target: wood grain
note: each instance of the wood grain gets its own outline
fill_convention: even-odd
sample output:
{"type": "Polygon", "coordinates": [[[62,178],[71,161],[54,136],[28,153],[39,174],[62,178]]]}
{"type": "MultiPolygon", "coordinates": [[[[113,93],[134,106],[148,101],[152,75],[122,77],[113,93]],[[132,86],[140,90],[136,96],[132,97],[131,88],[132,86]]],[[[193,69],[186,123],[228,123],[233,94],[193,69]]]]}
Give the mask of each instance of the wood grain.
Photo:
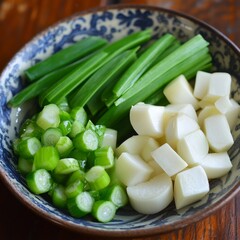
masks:
{"type": "MultiPolygon", "coordinates": [[[[143,0],[122,0],[118,1],[96,0],[87,1],[80,0],[0,0],[0,28],[1,32],[0,43],[0,72],[14,54],[18,50],[35,35],[47,27],[59,20],[80,11],[99,6],[116,3],[133,4],[147,4],[169,8],[187,13],[196,17],[210,24],[225,34],[239,46],[240,26],[240,1],[236,0],[183,0],[143,0]]],[[[20,203],[0,181],[0,240],[20,239],[49,240],[56,239],[81,240],[86,239],[96,240],[107,239],[94,236],[88,236],[71,232],[56,225],[38,216],[20,203]]],[[[240,239],[240,192],[238,195],[216,212],[200,221],[179,230],[155,236],[140,238],[131,238],[131,240],[209,240],[234,240],[240,239]]]]}

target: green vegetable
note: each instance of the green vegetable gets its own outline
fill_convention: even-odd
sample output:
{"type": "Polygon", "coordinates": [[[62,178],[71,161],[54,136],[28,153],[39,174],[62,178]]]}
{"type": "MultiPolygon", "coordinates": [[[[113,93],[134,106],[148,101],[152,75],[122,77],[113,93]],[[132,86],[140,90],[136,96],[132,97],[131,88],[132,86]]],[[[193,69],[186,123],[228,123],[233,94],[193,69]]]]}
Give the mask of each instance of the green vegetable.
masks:
{"type": "Polygon", "coordinates": [[[51,189],[52,185],[52,179],[50,174],[47,170],[43,169],[39,169],[29,173],[26,177],[26,181],[29,188],[33,193],[38,194],[46,193],[51,189]]]}
{"type": "Polygon", "coordinates": [[[89,184],[91,188],[91,189],[95,190],[99,190],[104,188],[108,186],[110,182],[110,178],[108,174],[103,167],[99,166],[94,166],[86,173],[85,177],[89,184]]]}
{"type": "Polygon", "coordinates": [[[65,192],[65,187],[59,184],[57,184],[53,189],[51,195],[52,201],[55,206],[59,208],[66,208],[67,204],[67,196],[65,192]]]}
{"type": "Polygon", "coordinates": [[[72,158],[62,158],[64,159],[60,159],[57,164],[56,168],[54,170],[55,174],[63,174],[63,175],[71,173],[75,171],[79,170],[79,168],[78,161],[76,159],[72,158]]]}
{"type": "Polygon", "coordinates": [[[71,198],[75,197],[83,191],[84,187],[84,185],[82,181],[78,179],[79,180],[77,180],[73,182],[68,185],[67,186],[65,190],[65,195],[66,193],[67,198],[71,198]]]}
{"type": "Polygon", "coordinates": [[[41,148],[41,144],[39,140],[35,137],[30,137],[32,138],[28,138],[21,140],[20,141],[17,146],[18,152],[21,157],[29,159],[29,158],[33,158],[34,154],[41,148]]]}
{"type": "Polygon", "coordinates": [[[33,166],[33,170],[40,169],[45,169],[50,171],[55,169],[59,161],[59,155],[55,147],[51,146],[43,146],[37,151],[34,157],[33,166]]]}
{"type": "Polygon", "coordinates": [[[49,57],[45,60],[36,64],[25,71],[26,76],[27,76],[30,81],[34,81],[39,78],[54,70],[58,69],[66,65],[75,61],[80,58],[85,56],[99,48],[103,46],[107,43],[107,41],[99,37],[88,37],[66,48],[61,50],[49,57]]]}
{"type": "Polygon", "coordinates": [[[99,166],[101,166],[105,168],[105,169],[113,167],[114,163],[114,153],[112,148],[108,146],[104,146],[106,147],[99,148],[94,151],[94,165],[99,166]]]}
{"type": "Polygon", "coordinates": [[[72,141],[69,137],[65,136],[61,136],[57,142],[55,146],[61,158],[66,157],[68,156],[73,149],[73,145],[72,141]]]}
{"type": "Polygon", "coordinates": [[[74,147],[85,152],[93,151],[97,149],[98,147],[98,138],[97,134],[93,131],[89,129],[78,134],[73,140],[74,147]]]}
{"type": "Polygon", "coordinates": [[[113,89],[113,93],[118,97],[119,97],[135,84],[134,83],[139,79],[139,78],[153,63],[175,40],[173,36],[169,34],[165,34],[152,44],[131,66],[122,76],[113,89]]]}
{"type": "Polygon", "coordinates": [[[92,215],[100,222],[106,223],[107,222],[111,221],[114,217],[116,212],[116,208],[114,204],[110,201],[100,200],[98,201],[96,201],[93,206],[92,215]]]}
{"type": "Polygon", "coordinates": [[[124,52],[120,54],[115,57],[92,75],[80,89],[75,93],[73,98],[70,100],[70,104],[72,107],[79,106],[84,107],[86,103],[90,100],[92,96],[104,86],[110,82],[112,81],[116,81],[117,77],[135,60],[136,60],[136,50],[130,50],[124,52]]]}
{"type": "Polygon", "coordinates": [[[67,207],[71,215],[71,216],[79,218],[83,216],[84,216],[92,211],[93,203],[94,205],[94,200],[93,198],[89,192],[81,192],[81,193],[76,196],[77,197],[69,198],[67,202],[67,207]]]}
{"type": "Polygon", "coordinates": [[[43,133],[41,137],[41,141],[43,145],[48,146],[55,146],[56,144],[59,140],[62,135],[62,131],[58,128],[51,128],[53,127],[46,129],[43,133]]]}

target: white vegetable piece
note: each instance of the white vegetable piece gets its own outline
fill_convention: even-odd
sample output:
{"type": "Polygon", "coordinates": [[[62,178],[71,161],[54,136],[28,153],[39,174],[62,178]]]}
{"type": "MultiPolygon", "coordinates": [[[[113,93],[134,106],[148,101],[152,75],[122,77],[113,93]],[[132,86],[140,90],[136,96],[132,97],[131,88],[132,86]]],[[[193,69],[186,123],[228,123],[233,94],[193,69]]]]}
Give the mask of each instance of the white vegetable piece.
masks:
{"type": "Polygon", "coordinates": [[[156,106],[149,104],[139,103],[131,107],[130,112],[130,121],[133,128],[139,135],[145,135],[153,137],[159,138],[163,135],[164,131],[163,126],[164,117],[163,119],[164,113],[164,109],[166,109],[162,106],[156,106]]]}
{"type": "Polygon", "coordinates": [[[152,152],[152,156],[154,159],[167,174],[170,177],[181,171],[189,165],[172,149],[170,145],[166,143],[166,144],[163,145],[159,147],[159,148],[152,152]]]}
{"type": "Polygon", "coordinates": [[[144,214],[154,214],[159,212],[165,208],[172,202],[173,198],[173,184],[171,178],[164,173],[151,179],[147,182],[141,183],[135,186],[127,187],[127,193],[132,207],[138,212],[144,214]]]}
{"type": "Polygon", "coordinates": [[[198,71],[196,75],[194,88],[193,93],[196,98],[201,99],[206,95],[209,83],[209,80],[211,76],[211,73],[209,73],[202,71],[198,71]]]}
{"type": "Polygon", "coordinates": [[[202,199],[209,191],[209,184],[207,176],[204,170],[201,166],[198,166],[191,168],[181,172],[177,174],[177,175],[174,182],[174,196],[176,208],[179,209],[195,202],[202,199]]]}
{"type": "Polygon", "coordinates": [[[152,169],[140,156],[131,154],[124,152],[119,157],[116,161],[115,167],[116,169],[116,174],[118,178],[121,182],[127,186],[132,186],[137,184],[148,180],[150,176],[153,171],[152,169]]]}
{"type": "Polygon", "coordinates": [[[101,145],[101,147],[107,146],[111,146],[114,151],[115,151],[117,142],[117,131],[113,129],[107,128],[106,128],[103,138],[101,145]]]}
{"type": "Polygon", "coordinates": [[[187,162],[187,164],[192,166],[200,163],[206,156],[208,154],[209,148],[208,142],[206,137],[202,130],[199,129],[191,133],[180,140],[179,141],[177,145],[177,151],[180,156],[187,162]]]}
{"type": "Polygon", "coordinates": [[[154,177],[163,173],[165,173],[164,171],[160,166],[155,160],[151,160],[148,162],[149,166],[153,169],[153,173],[152,171],[150,178],[154,177]]]}
{"type": "Polygon", "coordinates": [[[234,125],[235,127],[236,121],[240,111],[240,107],[239,104],[233,99],[231,99],[227,96],[225,96],[220,98],[215,102],[215,106],[218,111],[226,116],[228,122],[231,130],[232,128],[233,130],[234,125]]]}
{"type": "Polygon", "coordinates": [[[143,146],[141,153],[142,154],[140,154],[143,159],[147,162],[151,161],[152,160],[153,160],[151,153],[153,151],[159,147],[161,145],[153,138],[149,138],[143,146]]]}
{"type": "Polygon", "coordinates": [[[214,105],[211,105],[207,106],[200,110],[198,114],[198,123],[201,129],[203,126],[204,120],[208,117],[214,115],[220,114],[220,113],[214,105]]]}
{"type": "Polygon", "coordinates": [[[166,124],[170,118],[174,116],[179,113],[183,113],[192,118],[193,120],[198,121],[197,115],[195,110],[193,106],[190,104],[170,104],[165,107],[165,111],[164,120],[165,124],[163,125],[167,125],[166,124]]]}
{"type": "Polygon", "coordinates": [[[126,152],[133,154],[140,155],[144,146],[145,146],[150,137],[147,136],[135,135],[131,137],[124,141],[121,145],[116,148],[116,153],[119,157],[121,154],[121,153],[126,152]]]}
{"type": "Polygon", "coordinates": [[[200,103],[199,103],[202,108],[207,105],[214,104],[216,100],[217,100],[221,97],[230,95],[231,85],[231,75],[227,73],[219,72],[215,72],[217,73],[212,73],[210,79],[209,78],[209,83],[206,95],[205,95],[200,103]]]}
{"type": "Polygon", "coordinates": [[[225,116],[221,114],[217,114],[219,115],[214,115],[209,117],[204,120],[204,131],[209,143],[209,145],[212,150],[216,152],[224,152],[226,151],[233,145],[234,141],[232,136],[231,133],[229,125],[225,116]]]}
{"type": "Polygon", "coordinates": [[[211,153],[206,156],[200,164],[206,172],[208,179],[212,179],[221,177],[228,173],[232,167],[232,164],[230,160],[229,156],[227,152],[224,152],[220,153],[211,153]]]}
{"type": "Polygon", "coordinates": [[[175,79],[168,84],[165,88],[163,92],[166,97],[170,103],[175,104],[184,104],[182,103],[188,104],[192,104],[195,109],[198,109],[198,100],[194,97],[192,88],[188,81],[186,79],[184,75],[181,75],[175,79]]]}
{"type": "Polygon", "coordinates": [[[184,114],[181,113],[169,119],[168,123],[165,130],[165,134],[167,143],[174,149],[176,149],[178,141],[190,133],[195,131],[199,129],[200,128],[197,122],[195,121],[191,118],[184,114]]]}

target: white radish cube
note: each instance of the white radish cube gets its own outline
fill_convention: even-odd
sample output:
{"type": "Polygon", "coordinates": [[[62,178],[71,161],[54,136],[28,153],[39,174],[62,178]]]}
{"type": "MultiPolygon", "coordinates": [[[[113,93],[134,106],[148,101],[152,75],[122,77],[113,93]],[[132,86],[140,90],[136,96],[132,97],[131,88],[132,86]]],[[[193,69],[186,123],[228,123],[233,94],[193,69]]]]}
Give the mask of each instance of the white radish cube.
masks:
{"type": "Polygon", "coordinates": [[[148,162],[149,166],[153,169],[153,171],[150,177],[150,178],[154,177],[163,173],[165,173],[164,171],[160,166],[155,160],[151,160],[148,162]]]}
{"type": "Polygon", "coordinates": [[[113,129],[107,128],[106,128],[103,138],[101,145],[101,147],[107,146],[111,146],[114,151],[115,151],[117,142],[117,131],[113,129]]]}
{"type": "Polygon", "coordinates": [[[166,143],[167,144],[165,144],[161,146],[157,149],[152,152],[152,156],[153,158],[160,166],[166,173],[170,177],[181,171],[189,165],[172,149],[170,145],[166,143]]]}
{"type": "Polygon", "coordinates": [[[216,152],[224,152],[228,150],[233,145],[234,141],[232,136],[231,133],[229,125],[225,116],[221,114],[217,114],[219,115],[214,115],[209,117],[204,120],[204,131],[209,143],[209,145],[212,150],[216,152]]]}
{"type": "Polygon", "coordinates": [[[218,111],[226,116],[228,122],[231,130],[232,129],[235,125],[239,114],[240,108],[239,104],[233,99],[231,99],[227,96],[225,96],[220,98],[215,102],[215,106],[218,111]]]}
{"type": "Polygon", "coordinates": [[[197,114],[194,108],[191,104],[170,104],[165,107],[165,111],[164,122],[167,123],[169,119],[179,113],[183,113],[190,117],[196,121],[198,121],[197,116],[197,114]]]}
{"type": "Polygon", "coordinates": [[[204,120],[208,117],[214,115],[220,114],[220,113],[217,108],[213,105],[209,105],[211,106],[207,106],[200,110],[198,114],[198,123],[201,129],[203,126],[204,120]]]}
{"type": "Polygon", "coordinates": [[[207,92],[202,101],[206,103],[212,104],[216,103],[214,102],[221,97],[230,95],[231,85],[231,75],[227,73],[219,72],[215,72],[217,73],[212,73],[210,79],[208,87],[207,92]]]}
{"type": "Polygon", "coordinates": [[[196,98],[201,99],[206,95],[208,87],[211,74],[203,71],[198,71],[196,75],[194,88],[193,93],[196,98]]]}
{"type": "Polygon", "coordinates": [[[145,104],[141,103],[135,105],[131,107],[130,112],[130,121],[133,128],[139,135],[145,135],[153,137],[159,138],[164,135],[163,134],[164,132],[163,125],[164,117],[163,119],[164,113],[164,111],[165,107],[160,106],[156,106],[149,104],[145,104]]]}
{"type": "Polygon", "coordinates": [[[133,154],[140,155],[142,151],[142,150],[146,143],[149,139],[150,137],[147,136],[135,135],[125,140],[121,145],[116,148],[116,153],[119,157],[121,154],[121,153],[126,152],[133,154]]]}
{"type": "Polygon", "coordinates": [[[193,95],[193,90],[191,86],[187,80],[186,79],[184,75],[180,75],[180,76],[170,82],[165,88],[163,92],[165,96],[171,104],[192,104],[195,109],[198,109],[198,101],[193,95]]]}
{"type": "Polygon", "coordinates": [[[165,131],[166,140],[168,144],[170,144],[173,149],[176,149],[178,141],[190,133],[195,131],[199,129],[200,128],[197,122],[191,118],[184,114],[181,113],[169,119],[165,131]]]}
{"type": "Polygon", "coordinates": [[[144,214],[154,214],[159,212],[164,209],[172,202],[173,198],[173,184],[171,178],[164,173],[160,175],[153,178],[146,182],[138,184],[139,185],[127,187],[127,192],[130,202],[131,206],[138,212],[144,214]]]}
{"type": "Polygon", "coordinates": [[[118,178],[121,182],[127,186],[132,186],[137,184],[148,180],[150,176],[153,171],[152,169],[140,156],[131,154],[124,152],[119,157],[116,161],[116,166],[115,164],[116,170],[116,174],[118,178]]]}
{"type": "Polygon", "coordinates": [[[228,173],[231,169],[232,168],[232,164],[228,154],[227,152],[224,152],[220,153],[211,153],[206,156],[200,164],[206,172],[208,179],[220,178],[221,177],[228,173]]]}
{"type": "Polygon", "coordinates": [[[204,170],[201,166],[197,166],[192,168],[191,168],[181,172],[176,176],[174,183],[174,197],[176,208],[179,209],[195,202],[202,199],[209,191],[209,184],[207,176],[204,170]]]}
{"type": "Polygon", "coordinates": [[[177,151],[180,156],[187,162],[187,164],[192,166],[200,163],[206,156],[208,154],[209,148],[208,142],[206,137],[203,132],[199,129],[191,133],[180,140],[179,141],[177,145],[177,151]]]}
{"type": "Polygon", "coordinates": [[[153,160],[151,153],[153,151],[159,147],[161,145],[153,138],[149,138],[144,145],[142,149],[141,154],[140,154],[143,159],[147,162],[151,161],[152,160],[153,160]]]}

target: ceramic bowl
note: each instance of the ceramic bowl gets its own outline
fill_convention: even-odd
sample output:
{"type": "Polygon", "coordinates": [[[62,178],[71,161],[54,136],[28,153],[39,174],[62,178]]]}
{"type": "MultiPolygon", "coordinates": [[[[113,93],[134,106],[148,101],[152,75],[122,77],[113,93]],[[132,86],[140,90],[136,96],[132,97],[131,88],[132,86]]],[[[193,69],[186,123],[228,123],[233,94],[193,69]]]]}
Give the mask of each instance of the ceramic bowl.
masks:
{"type": "Polygon", "coordinates": [[[73,218],[66,213],[57,209],[42,197],[34,195],[28,191],[23,178],[16,169],[16,159],[12,150],[12,140],[17,136],[19,127],[33,105],[28,105],[14,109],[7,107],[7,101],[15,94],[23,88],[22,74],[25,69],[39,61],[44,59],[65,46],[89,35],[100,36],[109,41],[113,41],[136,31],[151,28],[155,34],[159,35],[170,32],[183,42],[199,33],[209,42],[214,65],[214,71],[227,71],[235,77],[232,86],[232,97],[240,103],[240,51],[231,41],[218,31],[205,23],[184,14],[160,8],[147,6],[131,6],[115,6],[97,9],[77,14],[54,25],[38,35],[18,52],[5,68],[0,77],[0,173],[1,179],[20,201],[39,215],[65,228],[79,232],[105,236],[139,236],[155,234],[179,228],[199,220],[221,207],[239,191],[240,169],[240,118],[233,131],[235,142],[229,152],[233,166],[232,170],[225,176],[210,182],[210,192],[201,200],[177,212],[173,203],[162,212],[152,215],[142,215],[135,212],[130,206],[118,211],[113,221],[105,224],[97,222],[88,217],[80,219],[73,218]]]}

